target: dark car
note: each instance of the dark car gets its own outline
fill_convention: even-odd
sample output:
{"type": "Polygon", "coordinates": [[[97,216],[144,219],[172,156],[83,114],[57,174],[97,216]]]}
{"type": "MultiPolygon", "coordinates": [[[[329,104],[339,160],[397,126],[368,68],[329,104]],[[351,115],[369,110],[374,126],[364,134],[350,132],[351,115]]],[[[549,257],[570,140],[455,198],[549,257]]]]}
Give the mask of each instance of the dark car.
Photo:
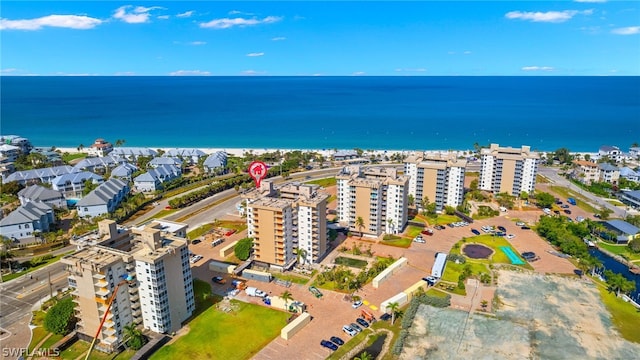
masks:
{"type": "Polygon", "coordinates": [[[446,227],[442,225],[437,225],[433,227],[438,230],[442,230],[446,229],[446,227]]]}
{"type": "Polygon", "coordinates": [[[479,231],[476,229],[471,229],[471,232],[476,235],[480,235],[481,234],[480,231],[479,231]]]}
{"type": "Polygon", "coordinates": [[[449,228],[454,228],[455,226],[451,223],[447,224],[447,226],[451,227],[449,228]]]}
{"type": "Polygon", "coordinates": [[[361,318],[357,318],[356,320],[358,324],[362,325],[364,328],[368,328],[369,327],[369,323],[365,320],[361,318]]]}
{"type": "Polygon", "coordinates": [[[194,245],[201,243],[201,240],[200,239],[196,239],[194,240],[193,240],[191,244],[194,245]]]}
{"type": "Polygon", "coordinates": [[[506,232],[506,228],[502,226],[498,226],[497,229],[502,232],[506,232]]]}
{"type": "Polygon", "coordinates": [[[331,342],[332,342],[340,346],[343,345],[344,345],[345,342],[340,338],[335,336],[333,336],[330,338],[331,342]]]}
{"type": "Polygon", "coordinates": [[[597,218],[601,218],[601,215],[599,214],[594,214],[594,217],[597,218]]]}
{"type": "Polygon", "coordinates": [[[214,283],[221,284],[225,284],[226,282],[226,281],[223,277],[217,276],[215,277],[213,277],[212,280],[214,283]]]}
{"type": "Polygon", "coordinates": [[[531,228],[527,226],[522,226],[521,229],[524,230],[528,230],[531,228]]]}
{"type": "Polygon", "coordinates": [[[380,320],[387,321],[391,319],[392,318],[391,314],[387,313],[385,313],[380,316],[380,320]]]}
{"type": "Polygon", "coordinates": [[[355,330],[359,333],[360,332],[362,332],[363,328],[359,326],[359,325],[355,323],[352,323],[348,325],[350,326],[350,327],[355,330]]]}
{"type": "Polygon", "coordinates": [[[571,214],[572,213],[571,210],[565,209],[564,212],[566,214],[571,214]]]}
{"type": "Polygon", "coordinates": [[[334,344],[333,342],[325,340],[322,340],[320,344],[321,344],[321,346],[325,347],[331,350],[335,351],[338,349],[338,345],[334,344]]]}

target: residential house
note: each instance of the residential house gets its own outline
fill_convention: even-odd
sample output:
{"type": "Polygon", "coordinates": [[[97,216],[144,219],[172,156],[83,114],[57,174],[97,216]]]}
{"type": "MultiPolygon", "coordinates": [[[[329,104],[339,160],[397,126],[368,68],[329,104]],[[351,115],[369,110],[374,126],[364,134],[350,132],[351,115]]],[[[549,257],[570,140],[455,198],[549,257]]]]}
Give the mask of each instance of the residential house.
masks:
{"type": "Polygon", "coordinates": [[[33,148],[33,147],[29,140],[20,136],[14,135],[0,135],[0,143],[19,147],[21,152],[24,154],[29,154],[33,148]]]}
{"type": "Polygon", "coordinates": [[[521,148],[501,147],[497,144],[491,144],[489,148],[485,148],[481,149],[481,169],[479,179],[479,189],[500,193],[504,192],[510,195],[518,196],[522,193],[532,193],[535,188],[536,177],[538,168],[540,161],[540,155],[536,152],[531,151],[530,146],[522,146],[521,148]]]}
{"type": "Polygon", "coordinates": [[[109,179],[80,200],[76,205],[78,210],[78,215],[81,217],[95,217],[107,214],[113,213],[122,200],[128,195],[130,190],[127,182],[120,179],[109,179]]]}
{"type": "Polygon", "coordinates": [[[599,179],[601,182],[605,182],[613,185],[617,185],[620,177],[620,172],[618,168],[608,163],[601,163],[598,165],[600,174],[599,179]]]}
{"type": "Polygon", "coordinates": [[[89,158],[81,159],[74,167],[75,172],[88,171],[103,175],[110,169],[114,168],[121,164],[121,163],[125,161],[119,158],[109,155],[109,156],[89,158]]]}
{"type": "Polygon", "coordinates": [[[640,159],[640,147],[631,147],[629,150],[629,156],[633,159],[640,159]]]}
{"type": "Polygon", "coordinates": [[[191,165],[198,164],[199,160],[203,157],[205,157],[208,155],[202,151],[198,149],[188,148],[177,148],[175,149],[170,149],[166,151],[163,155],[163,157],[170,157],[182,159],[186,163],[191,165]]]}
{"type": "Polygon", "coordinates": [[[32,185],[19,191],[18,195],[21,205],[25,205],[29,202],[39,202],[44,203],[54,208],[67,209],[67,204],[66,200],[64,196],[61,192],[43,187],[38,185],[32,185]]]}
{"type": "Polygon", "coordinates": [[[111,178],[119,178],[127,181],[131,181],[132,176],[133,172],[134,174],[138,169],[135,165],[125,162],[114,168],[111,172],[111,178]]]}
{"type": "Polygon", "coordinates": [[[0,156],[6,157],[6,161],[14,163],[17,159],[22,153],[19,147],[17,146],[10,145],[6,144],[1,144],[0,147],[0,156]]]}
{"type": "Polygon", "coordinates": [[[173,165],[159,165],[153,169],[151,169],[145,173],[138,176],[134,179],[134,188],[140,192],[152,192],[162,188],[162,184],[177,178],[181,176],[181,169],[173,165]]]}
{"type": "Polygon", "coordinates": [[[113,149],[112,144],[101,138],[98,138],[87,150],[89,156],[102,157],[107,156],[113,149]]]}
{"type": "Polygon", "coordinates": [[[640,172],[638,172],[628,167],[624,167],[620,169],[620,177],[621,177],[633,182],[640,182],[640,172]]]}
{"type": "Polygon", "coordinates": [[[156,167],[167,165],[174,166],[181,169],[183,164],[183,161],[177,158],[169,157],[157,157],[153,159],[148,163],[148,167],[153,168],[158,168],[156,167]]]}
{"type": "Polygon", "coordinates": [[[52,188],[63,193],[68,198],[78,198],[82,197],[85,186],[85,182],[88,180],[96,184],[100,184],[104,181],[102,177],[93,173],[84,171],[84,172],[73,173],[57,176],[52,182],[52,188]]]}
{"type": "Polygon", "coordinates": [[[593,182],[598,182],[600,179],[600,168],[598,164],[590,161],[578,160],[573,161],[574,166],[575,166],[571,175],[573,178],[583,183],[584,184],[589,185],[593,182]]]}
{"type": "Polygon", "coordinates": [[[16,181],[22,185],[26,186],[31,184],[44,183],[51,184],[54,179],[59,176],[76,172],[71,166],[65,165],[61,166],[19,171],[13,173],[4,178],[4,182],[16,181]]]}
{"type": "Polygon", "coordinates": [[[49,164],[58,166],[59,165],[63,165],[62,157],[60,153],[56,151],[55,152],[53,147],[34,147],[31,152],[32,153],[37,153],[43,155],[46,159],[49,164]]]}
{"type": "Polygon", "coordinates": [[[616,146],[615,146],[604,145],[599,148],[597,158],[599,160],[606,156],[607,157],[613,161],[617,162],[616,163],[620,162],[625,158],[625,154],[623,154],[621,150],[616,146]]]}
{"type": "Polygon", "coordinates": [[[619,199],[625,204],[637,209],[640,209],[640,190],[635,190],[633,191],[624,191],[620,197],[619,195],[619,199]]]}
{"type": "Polygon", "coordinates": [[[616,238],[612,240],[614,240],[619,244],[625,244],[632,240],[636,238],[640,238],[640,229],[637,227],[625,221],[617,219],[602,222],[603,226],[616,234],[616,238]]]}
{"type": "Polygon", "coordinates": [[[227,165],[227,156],[226,152],[222,151],[218,151],[209,155],[206,159],[203,164],[204,172],[207,173],[212,173],[221,174],[225,172],[227,165]]]}
{"type": "Polygon", "coordinates": [[[10,161],[5,157],[1,155],[0,156],[0,176],[3,180],[4,179],[9,176],[9,175],[15,171],[14,163],[10,161]]]}
{"type": "Polygon", "coordinates": [[[28,202],[22,205],[5,217],[0,220],[0,235],[4,236],[10,239],[16,240],[33,238],[35,236],[34,231],[45,232],[50,231],[50,227],[55,221],[53,209],[47,204],[40,202],[28,202]]]}
{"type": "Polygon", "coordinates": [[[357,151],[353,150],[337,150],[332,156],[333,160],[336,161],[342,161],[346,160],[355,159],[359,157],[357,151]]]}
{"type": "Polygon", "coordinates": [[[152,158],[157,156],[157,151],[153,150],[149,148],[137,147],[115,147],[109,154],[109,155],[123,159],[126,159],[127,161],[136,162],[138,158],[142,156],[145,157],[152,157],[152,158]]]}

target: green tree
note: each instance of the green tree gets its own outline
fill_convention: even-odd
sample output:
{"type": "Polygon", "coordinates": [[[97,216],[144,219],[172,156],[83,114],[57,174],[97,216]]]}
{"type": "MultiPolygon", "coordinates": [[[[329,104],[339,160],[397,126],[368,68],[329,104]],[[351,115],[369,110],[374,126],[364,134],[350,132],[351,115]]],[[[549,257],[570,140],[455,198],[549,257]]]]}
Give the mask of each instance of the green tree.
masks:
{"type": "Polygon", "coordinates": [[[146,341],[145,337],[140,329],[138,329],[134,323],[130,323],[124,327],[124,334],[125,342],[126,346],[133,350],[139,350],[144,345],[146,341]]]}
{"type": "Polygon", "coordinates": [[[456,210],[454,207],[447,205],[444,208],[444,210],[445,214],[450,215],[454,215],[456,210]]]}
{"type": "Polygon", "coordinates": [[[522,191],[520,195],[520,199],[526,201],[529,199],[529,193],[528,193],[524,191],[522,191]]]}
{"type": "Polygon", "coordinates": [[[636,237],[636,238],[630,241],[627,246],[629,247],[630,251],[634,252],[635,253],[639,253],[640,251],[640,237],[636,237]]]}
{"type": "Polygon", "coordinates": [[[360,237],[362,238],[363,234],[362,228],[364,227],[364,221],[362,217],[360,216],[358,216],[355,222],[355,226],[359,229],[360,233],[360,237]]]}
{"type": "Polygon", "coordinates": [[[415,203],[415,198],[413,194],[409,194],[408,197],[408,204],[409,206],[413,206],[415,203]]]}
{"type": "Polygon", "coordinates": [[[535,195],[536,203],[537,205],[542,208],[551,208],[551,207],[555,202],[555,197],[552,195],[548,193],[544,192],[539,192],[535,195]]]}
{"type": "Polygon", "coordinates": [[[124,145],[126,141],[127,140],[121,139],[117,139],[114,144],[116,147],[120,147],[124,145]]]}
{"type": "Polygon", "coordinates": [[[369,352],[364,351],[358,356],[354,357],[354,359],[352,360],[372,360],[374,359],[371,354],[367,353],[369,352]]]}
{"type": "Polygon", "coordinates": [[[558,160],[561,164],[568,164],[572,163],[573,157],[570,153],[569,149],[565,148],[558,148],[554,153],[554,158],[558,160]]]}
{"type": "Polygon", "coordinates": [[[475,179],[471,181],[470,185],[470,189],[471,191],[475,191],[478,190],[478,179],[475,179]]]}
{"type": "Polygon", "coordinates": [[[10,195],[17,196],[17,193],[25,187],[16,181],[11,181],[13,182],[8,182],[1,185],[0,186],[0,190],[2,194],[6,194],[10,195]]]}
{"type": "Polygon", "coordinates": [[[599,214],[599,215],[602,220],[606,220],[610,218],[609,217],[613,212],[613,211],[603,206],[601,206],[596,213],[599,214]]]}
{"type": "Polygon", "coordinates": [[[296,255],[297,259],[297,263],[301,265],[302,264],[306,263],[307,252],[305,249],[301,248],[295,248],[294,250],[293,248],[293,253],[296,255]]]}
{"type": "Polygon", "coordinates": [[[239,240],[234,249],[234,253],[237,258],[243,261],[247,260],[250,256],[253,244],[253,238],[244,238],[240,240],[239,240]]]}
{"type": "Polygon", "coordinates": [[[96,188],[98,187],[98,184],[94,183],[91,179],[88,179],[84,181],[83,197],[87,195],[96,188]]]}
{"type": "Polygon", "coordinates": [[[388,308],[391,312],[392,318],[392,326],[394,323],[396,318],[396,314],[399,308],[399,303],[395,302],[393,302],[388,304],[388,308]]]}
{"type": "Polygon", "coordinates": [[[612,291],[615,291],[617,296],[620,296],[620,293],[628,293],[632,291],[635,287],[635,282],[628,280],[621,274],[615,273],[610,270],[605,270],[604,274],[607,283],[612,291]]]}
{"type": "Polygon", "coordinates": [[[482,300],[481,302],[481,306],[484,311],[486,311],[488,306],[488,301],[486,300],[482,300]]]}
{"type": "Polygon", "coordinates": [[[390,217],[387,221],[388,225],[389,230],[390,228],[390,233],[394,233],[394,220],[391,218],[390,217]]]}
{"type": "Polygon", "coordinates": [[[71,331],[75,324],[74,309],[75,305],[73,302],[71,296],[61,300],[51,307],[46,313],[44,321],[44,326],[47,331],[60,335],[65,335],[71,331]]]}
{"type": "Polygon", "coordinates": [[[280,296],[285,302],[285,309],[288,309],[288,302],[293,300],[293,298],[292,293],[287,290],[285,290],[280,296]]]}

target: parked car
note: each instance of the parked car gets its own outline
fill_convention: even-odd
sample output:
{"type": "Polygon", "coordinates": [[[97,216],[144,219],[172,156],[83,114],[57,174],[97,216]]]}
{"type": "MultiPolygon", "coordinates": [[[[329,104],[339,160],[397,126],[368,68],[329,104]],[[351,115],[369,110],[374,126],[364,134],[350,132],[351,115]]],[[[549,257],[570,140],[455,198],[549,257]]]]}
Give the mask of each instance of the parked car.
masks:
{"type": "Polygon", "coordinates": [[[498,226],[497,229],[502,232],[506,232],[506,228],[502,226],[498,226]]]}
{"type": "Polygon", "coordinates": [[[523,226],[527,225],[523,222],[519,221],[520,222],[516,222],[516,226],[523,226]]]}
{"type": "Polygon", "coordinates": [[[202,259],[203,259],[203,256],[199,255],[195,255],[190,258],[190,263],[192,263],[192,264],[197,262],[202,259]]]}
{"type": "Polygon", "coordinates": [[[343,345],[344,345],[345,341],[340,338],[336,336],[332,336],[330,339],[330,341],[340,346],[343,345]]]}
{"type": "Polygon", "coordinates": [[[358,332],[361,332],[363,329],[359,325],[355,323],[352,323],[348,325],[353,329],[358,332]]]}
{"type": "Polygon", "coordinates": [[[367,328],[369,327],[369,323],[365,320],[361,318],[357,318],[356,321],[358,324],[362,325],[363,328],[367,328]]]}
{"type": "Polygon", "coordinates": [[[559,206],[563,209],[568,209],[570,206],[566,204],[559,206]]]}
{"type": "Polygon", "coordinates": [[[330,341],[325,340],[321,340],[321,346],[322,346],[331,350],[336,351],[338,348],[338,346],[332,342],[330,341]]]}
{"type": "Polygon", "coordinates": [[[480,231],[479,231],[476,229],[471,229],[471,232],[476,235],[480,235],[481,234],[480,231]]]}
{"type": "Polygon", "coordinates": [[[432,286],[437,282],[437,278],[436,278],[432,276],[428,276],[421,279],[424,281],[425,281],[432,286]]]}
{"type": "Polygon", "coordinates": [[[392,318],[391,314],[387,313],[385,313],[380,316],[380,320],[387,321],[391,319],[392,318]]]}
{"type": "Polygon", "coordinates": [[[422,231],[421,232],[422,235],[432,236],[434,234],[434,230],[429,228],[427,229],[426,229],[422,231]]]}
{"type": "Polygon", "coordinates": [[[441,225],[437,225],[433,227],[437,230],[445,230],[446,228],[445,226],[441,225]]]}
{"type": "Polygon", "coordinates": [[[342,329],[343,331],[344,332],[353,337],[353,336],[357,335],[358,332],[352,328],[348,325],[344,325],[342,329]]]}
{"type": "Polygon", "coordinates": [[[597,218],[601,218],[601,215],[596,213],[595,215],[594,213],[594,217],[597,218]]]}
{"type": "Polygon", "coordinates": [[[571,210],[566,209],[565,208],[564,213],[569,215],[570,214],[572,213],[571,210]]]}
{"type": "Polygon", "coordinates": [[[505,237],[508,239],[512,239],[515,238],[515,235],[513,234],[509,234],[505,237]]]}
{"type": "Polygon", "coordinates": [[[201,241],[200,239],[196,239],[191,242],[192,245],[196,245],[202,242],[201,241]]]}
{"type": "Polygon", "coordinates": [[[356,309],[363,305],[363,302],[359,300],[354,302],[353,302],[352,306],[355,310],[356,309]]]}
{"type": "Polygon", "coordinates": [[[226,281],[223,277],[217,276],[216,276],[212,278],[212,280],[213,282],[219,284],[225,284],[226,282],[226,281]]]}
{"type": "Polygon", "coordinates": [[[531,228],[527,226],[522,226],[521,229],[524,230],[528,230],[531,228]]]}
{"type": "Polygon", "coordinates": [[[419,243],[426,243],[426,239],[425,241],[422,237],[417,237],[412,241],[419,243]]]}

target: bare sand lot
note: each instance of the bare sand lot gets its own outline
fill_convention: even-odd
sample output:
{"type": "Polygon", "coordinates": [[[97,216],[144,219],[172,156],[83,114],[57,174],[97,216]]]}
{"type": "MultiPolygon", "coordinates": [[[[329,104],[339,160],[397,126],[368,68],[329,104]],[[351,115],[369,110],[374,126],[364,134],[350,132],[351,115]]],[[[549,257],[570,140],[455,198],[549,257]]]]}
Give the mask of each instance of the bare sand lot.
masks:
{"type": "Polygon", "coordinates": [[[501,304],[493,317],[477,312],[470,313],[457,310],[421,306],[415,318],[400,358],[405,359],[588,359],[637,359],[640,353],[640,345],[623,340],[611,324],[610,316],[601,301],[594,284],[571,277],[507,271],[500,271],[497,293],[501,304]]]}

